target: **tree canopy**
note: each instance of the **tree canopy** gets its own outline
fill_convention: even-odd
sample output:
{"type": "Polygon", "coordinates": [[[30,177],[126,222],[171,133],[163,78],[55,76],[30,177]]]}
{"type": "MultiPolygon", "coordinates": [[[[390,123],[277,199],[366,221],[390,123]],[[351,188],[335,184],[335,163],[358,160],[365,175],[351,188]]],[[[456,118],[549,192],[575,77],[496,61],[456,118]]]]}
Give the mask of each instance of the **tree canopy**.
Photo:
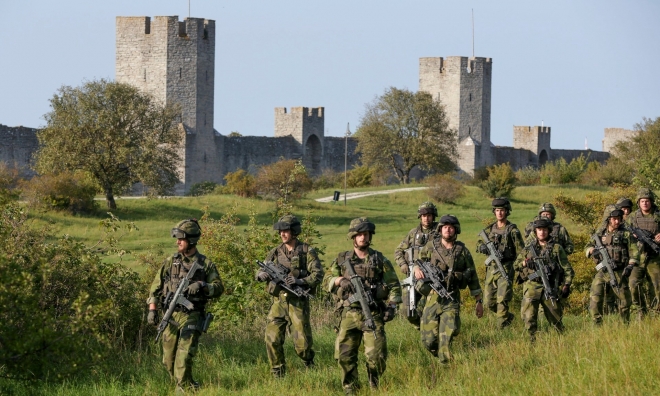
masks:
{"type": "Polygon", "coordinates": [[[660,192],[660,156],[657,154],[660,153],[660,117],[653,119],[644,118],[642,122],[635,125],[635,130],[639,133],[631,139],[617,143],[614,150],[614,158],[609,161],[615,160],[617,164],[635,175],[634,180],[635,184],[651,188],[660,192]]]}
{"type": "Polygon", "coordinates": [[[46,127],[38,132],[40,147],[36,154],[35,170],[41,174],[51,174],[66,171],[84,171],[98,186],[99,190],[105,194],[108,208],[116,208],[114,195],[124,192],[135,183],[141,182],[162,194],[170,191],[179,179],[177,168],[180,160],[179,149],[183,137],[175,122],[180,112],[177,106],[164,106],[158,103],[150,96],[130,85],[101,79],[84,83],[81,87],[62,86],[50,101],[51,111],[43,116],[47,123],[46,127]]]}
{"type": "Polygon", "coordinates": [[[438,172],[445,172],[455,169],[455,161],[457,157],[457,145],[456,132],[449,128],[448,120],[443,107],[439,102],[433,100],[432,96],[426,92],[412,92],[408,90],[390,87],[385,93],[366,106],[366,110],[360,121],[356,136],[358,143],[357,151],[361,153],[362,162],[366,165],[392,169],[399,181],[404,184],[408,183],[410,171],[417,165],[421,169],[438,172]]]}

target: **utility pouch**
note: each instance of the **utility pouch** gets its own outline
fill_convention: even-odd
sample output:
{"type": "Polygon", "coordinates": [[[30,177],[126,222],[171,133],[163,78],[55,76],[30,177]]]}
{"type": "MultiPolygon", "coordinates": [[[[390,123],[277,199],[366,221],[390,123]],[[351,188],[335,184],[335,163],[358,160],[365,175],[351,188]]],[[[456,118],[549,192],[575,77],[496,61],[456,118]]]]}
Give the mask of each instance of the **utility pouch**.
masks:
{"type": "Polygon", "coordinates": [[[206,333],[211,323],[214,318],[214,315],[211,313],[207,313],[202,326],[202,332],[206,333]]]}

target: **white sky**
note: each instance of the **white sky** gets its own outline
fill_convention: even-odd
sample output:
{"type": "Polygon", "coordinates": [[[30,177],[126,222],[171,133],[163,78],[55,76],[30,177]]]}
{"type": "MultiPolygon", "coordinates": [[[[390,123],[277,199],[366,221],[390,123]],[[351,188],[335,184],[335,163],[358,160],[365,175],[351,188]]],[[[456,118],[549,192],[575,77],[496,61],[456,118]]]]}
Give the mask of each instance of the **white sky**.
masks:
{"type": "MultiPolygon", "coordinates": [[[[552,127],[552,148],[583,148],[586,137],[591,149],[600,150],[604,127],[631,128],[645,117],[660,117],[660,22],[660,2],[654,0],[504,1],[331,0],[327,1],[226,1],[192,0],[191,16],[216,20],[215,128],[223,135],[235,130],[245,135],[273,136],[274,107],[326,107],[326,135],[342,136],[349,121],[353,132],[366,105],[390,86],[418,90],[418,58],[429,56],[471,56],[471,8],[475,12],[476,56],[493,58],[491,137],[494,144],[512,146],[512,125],[546,125],[552,127]]],[[[106,1],[74,0],[0,0],[0,125],[39,127],[44,125],[42,115],[50,110],[48,101],[61,85],[79,86],[85,79],[114,78],[115,16],[188,15],[188,0],[116,0],[106,1]]]]}

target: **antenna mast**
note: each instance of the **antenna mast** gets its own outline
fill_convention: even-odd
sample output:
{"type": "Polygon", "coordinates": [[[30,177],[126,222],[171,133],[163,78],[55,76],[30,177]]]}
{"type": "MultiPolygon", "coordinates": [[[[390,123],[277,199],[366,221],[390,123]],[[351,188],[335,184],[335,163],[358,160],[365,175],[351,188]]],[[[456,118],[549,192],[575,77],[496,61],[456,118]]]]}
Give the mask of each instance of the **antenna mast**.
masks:
{"type": "Polygon", "coordinates": [[[474,43],[474,12],[472,8],[472,58],[476,57],[475,56],[474,43]]]}
{"type": "Polygon", "coordinates": [[[188,6],[189,10],[188,9],[189,12],[189,19],[191,14],[190,11],[190,0],[188,0],[188,4],[189,8],[188,6]]]}

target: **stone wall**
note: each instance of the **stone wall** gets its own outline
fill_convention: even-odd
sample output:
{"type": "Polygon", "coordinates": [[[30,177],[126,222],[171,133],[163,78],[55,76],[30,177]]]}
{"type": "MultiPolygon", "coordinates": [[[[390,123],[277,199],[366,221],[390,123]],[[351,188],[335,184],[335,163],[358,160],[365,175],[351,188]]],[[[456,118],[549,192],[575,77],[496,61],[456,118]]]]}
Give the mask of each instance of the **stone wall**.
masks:
{"type": "Polygon", "coordinates": [[[24,127],[11,127],[0,124],[0,161],[4,162],[9,166],[18,169],[23,177],[30,177],[35,174],[31,167],[33,159],[33,155],[38,149],[37,129],[24,127]]]}
{"type": "Polygon", "coordinates": [[[604,133],[604,137],[602,141],[602,151],[607,152],[611,152],[614,148],[617,143],[621,141],[625,141],[629,140],[638,134],[638,131],[630,130],[622,128],[605,128],[604,133]]]}

